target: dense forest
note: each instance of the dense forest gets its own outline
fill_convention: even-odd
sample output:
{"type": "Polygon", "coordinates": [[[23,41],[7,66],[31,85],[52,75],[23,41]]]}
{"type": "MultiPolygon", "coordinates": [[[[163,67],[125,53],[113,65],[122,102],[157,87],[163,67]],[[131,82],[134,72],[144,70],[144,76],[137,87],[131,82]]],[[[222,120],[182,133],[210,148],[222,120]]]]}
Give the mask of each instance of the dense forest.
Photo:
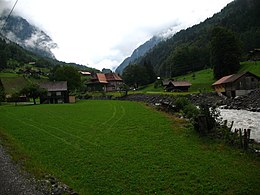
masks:
{"type": "Polygon", "coordinates": [[[177,33],[171,38],[160,43],[144,56],[138,59],[135,64],[143,65],[147,62],[150,62],[157,76],[168,77],[181,75],[186,73],[203,69],[207,67],[212,67],[211,62],[211,41],[213,29],[218,26],[224,27],[234,33],[241,43],[241,60],[245,60],[248,58],[248,54],[252,49],[260,47],[260,0],[235,0],[226,6],[222,11],[207,19],[203,22],[181,31],[177,33]]]}

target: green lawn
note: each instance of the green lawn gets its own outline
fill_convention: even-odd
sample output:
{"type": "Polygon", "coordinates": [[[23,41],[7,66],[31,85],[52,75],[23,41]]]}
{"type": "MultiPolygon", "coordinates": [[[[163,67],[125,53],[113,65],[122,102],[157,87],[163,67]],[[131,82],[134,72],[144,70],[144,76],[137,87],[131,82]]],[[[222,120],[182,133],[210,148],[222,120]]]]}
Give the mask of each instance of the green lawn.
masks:
{"type": "Polygon", "coordinates": [[[81,194],[208,194],[260,194],[260,177],[259,160],[252,157],[240,151],[206,139],[199,138],[185,121],[171,117],[147,107],[140,103],[116,101],[96,101],[82,101],[76,104],[21,106],[5,105],[0,107],[0,134],[7,145],[11,143],[13,154],[23,161],[29,170],[35,173],[40,171],[50,173],[68,185],[81,194]]]}
{"type": "Polygon", "coordinates": [[[243,72],[248,71],[255,74],[256,75],[260,77],[260,61],[253,62],[247,61],[248,62],[243,62],[241,63],[241,67],[239,72],[243,72]]]}

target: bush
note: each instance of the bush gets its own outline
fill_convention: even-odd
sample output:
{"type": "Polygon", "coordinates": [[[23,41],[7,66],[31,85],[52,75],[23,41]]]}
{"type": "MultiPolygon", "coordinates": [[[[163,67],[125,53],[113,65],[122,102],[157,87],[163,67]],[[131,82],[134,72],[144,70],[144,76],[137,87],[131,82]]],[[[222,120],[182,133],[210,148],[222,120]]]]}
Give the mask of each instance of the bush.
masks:
{"type": "Polygon", "coordinates": [[[189,118],[187,119],[192,119],[192,120],[197,116],[198,116],[200,112],[199,110],[195,105],[191,104],[186,104],[188,105],[184,106],[183,112],[185,117],[189,118]]]}
{"type": "Polygon", "coordinates": [[[184,97],[180,97],[178,98],[177,98],[175,102],[176,110],[179,111],[184,109],[184,107],[192,103],[186,98],[184,97]]]}

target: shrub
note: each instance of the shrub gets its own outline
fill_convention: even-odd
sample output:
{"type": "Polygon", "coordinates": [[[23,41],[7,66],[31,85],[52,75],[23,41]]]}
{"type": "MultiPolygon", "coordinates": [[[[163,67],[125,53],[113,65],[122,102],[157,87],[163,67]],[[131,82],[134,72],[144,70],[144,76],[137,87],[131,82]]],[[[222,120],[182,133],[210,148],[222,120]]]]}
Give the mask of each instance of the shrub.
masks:
{"type": "Polygon", "coordinates": [[[177,98],[175,102],[176,110],[179,111],[184,109],[184,107],[192,103],[186,98],[184,97],[180,97],[178,98],[177,98]]]}
{"type": "Polygon", "coordinates": [[[193,120],[196,116],[198,116],[200,112],[198,108],[194,105],[190,103],[190,104],[185,105],[183,111],[183,112],[185,116],[186,117],[193,120]]]}

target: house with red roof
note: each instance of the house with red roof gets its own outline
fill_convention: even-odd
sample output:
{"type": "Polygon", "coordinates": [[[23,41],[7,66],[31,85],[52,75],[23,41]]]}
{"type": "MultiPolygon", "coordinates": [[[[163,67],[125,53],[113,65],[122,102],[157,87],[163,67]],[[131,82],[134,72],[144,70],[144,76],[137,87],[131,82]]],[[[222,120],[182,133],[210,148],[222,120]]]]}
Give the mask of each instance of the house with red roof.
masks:
{"type": "Polygon", "coordinates": [[[224,95],[225,95],[229,97],[233,97],[238,96],[245,95],[249,93],[253,90],[257,88],[259,88],[260,77],[250,72],[244,72],[242,73],[234,74],[226,76],[223,77],[214,83],[213,82],[212,86],[216,92],[220,92],[224,95]]]}
{"type": "Polygon", "coordinates": [[[121,86],[123,85],[123,79],[116,73],[97,73],[93,75],[89,83],[87,83],[88,89],[91,91],[104,91],[106,92],[119,91],[121,86]]]}

